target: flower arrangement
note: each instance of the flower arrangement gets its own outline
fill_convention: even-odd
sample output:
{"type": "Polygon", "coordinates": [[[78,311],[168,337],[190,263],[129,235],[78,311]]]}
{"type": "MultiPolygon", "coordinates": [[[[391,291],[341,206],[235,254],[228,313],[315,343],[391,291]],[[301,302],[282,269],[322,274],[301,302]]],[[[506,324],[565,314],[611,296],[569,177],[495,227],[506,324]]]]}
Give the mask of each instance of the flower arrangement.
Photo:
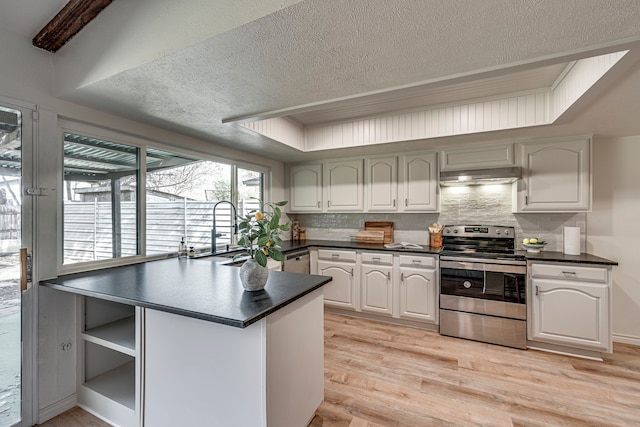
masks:
{"type": "Polygon", "coordinates": [[[237,243],[244,247],[249,251],[250,257],[263,267],[266,267],[268,256],[277,261],[283,261],[284,257],[278,248],[282,242],[280,236],[280,232],[289,230],[289,222],[280,225],[280,221],[282,213],[280,207],[284,206],[289,202],[285,201],[274,203],[264,203],[260,201],[263,210],[251,210],[245,216],[238,215],[238,226],[240,237],[237,243]]]}

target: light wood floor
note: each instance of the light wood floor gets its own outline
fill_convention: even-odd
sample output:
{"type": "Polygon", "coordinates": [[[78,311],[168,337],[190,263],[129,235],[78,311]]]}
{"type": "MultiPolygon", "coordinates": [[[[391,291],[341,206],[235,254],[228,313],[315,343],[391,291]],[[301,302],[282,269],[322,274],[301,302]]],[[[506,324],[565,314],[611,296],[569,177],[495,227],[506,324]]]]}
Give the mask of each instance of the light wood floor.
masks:
{"type": "MultiPolygon", "coordinates": [[[[640,426],[640,347],[615,344],[613,355],[606,355],[604,363],[530,350],[525,351],[441,336],[437,333],[326,313],[325,321],[325,398],[311,423],[310,427],[331,426],[360,427],[401,426],[640,426]]],[[[109,426],[96,418],[77,408],[41,425],[45,427],[109,426]]]]}

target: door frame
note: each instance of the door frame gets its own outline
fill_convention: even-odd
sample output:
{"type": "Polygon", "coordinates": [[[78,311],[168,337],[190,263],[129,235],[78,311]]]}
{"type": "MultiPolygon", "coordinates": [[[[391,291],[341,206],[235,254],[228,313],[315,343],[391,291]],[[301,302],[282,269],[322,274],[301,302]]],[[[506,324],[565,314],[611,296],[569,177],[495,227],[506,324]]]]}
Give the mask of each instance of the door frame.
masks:
{"type": "MultiPolygon", "coordinates": [[[[17,426],[32,426],[36,421],[38,410],[37,385],[37,344],[38,340],[37,331],[37,274],[36,263],[32,261],[32,281],[28,283],[27,290],[21,292],[21,342],[22,346],[21,359],[21,420],[17,426]]],[[[31,255],[35,246],[36,230],[34,197],[25,196],[25,189],[33,187],[35,180],[35,143],[37,135],[37,106],[35,105],[0,96],[0,106],[21,112],[21,140],[22,161],[21,170],[21,247],[26,248],[31,255]]]]}

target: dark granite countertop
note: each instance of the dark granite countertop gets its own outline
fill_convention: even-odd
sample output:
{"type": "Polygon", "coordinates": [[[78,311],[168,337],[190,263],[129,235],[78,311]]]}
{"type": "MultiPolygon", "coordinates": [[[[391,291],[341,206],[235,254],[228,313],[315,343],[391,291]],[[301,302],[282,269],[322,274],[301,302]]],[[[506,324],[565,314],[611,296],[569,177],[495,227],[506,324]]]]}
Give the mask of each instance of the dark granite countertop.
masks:
{"type": "Polygon", "coordinates": [[[311,247],[328,248],[353,249],[358,250],[373,250],[399,252],[430,254],[439,254],[443,248],[439,248],[427,246],[421,246],[421,248],[391,249],[385,248],[383,244],[361,243],[353,241],[318,240],[308,240],[294,241],[284,241],[281,247],[281,251],[285,253],[297,250],[311,247]]]}
{"type": "MultiPolygon", "coordinates": [[[[360,243],[352,241],[316,240],[305,240],[301,241],[286,241],[280,246],[284,253],[311,247],[369,250],[431,254],[438,254],[442,252],[442,248],[423,246],[419,249],[390,249],[386,248],[381,244],[376,244],[360,243]]],[[[516,251],[517,254],[525,256],[527,260],[591,264],[612,265],[618,265],[617,262],[586,253],[579,255],[565,255],[564,253],[555,251],[542,251],[537,254],[532,253],[524,251],[516,251]]]]}
{"type": "Polygon", "coordinates": [[[527,260],[569,263],[594,264],[607,265],[618,265],[618,262],[610,260],[586,253],[583,253],[579,255],[567,255],[562,252],[552,251],[542,251],[539,253],[531,253],[524,251],[517,251],[526,256],[527,260]]]}
{"type": "Polygon", "coordinates": [[[201,260],[172,258],[87,272],[65,275],[52,279],[40,281],[41,285],[64,291],[97,298],[164,311],[236,327],[244,328],[322,286],[330,281],[331,277],[275,271],[270,271],[265,290],[255,292],[245,292],[240,282],[239,268],[220,264],[221,260],[201,260]]]}

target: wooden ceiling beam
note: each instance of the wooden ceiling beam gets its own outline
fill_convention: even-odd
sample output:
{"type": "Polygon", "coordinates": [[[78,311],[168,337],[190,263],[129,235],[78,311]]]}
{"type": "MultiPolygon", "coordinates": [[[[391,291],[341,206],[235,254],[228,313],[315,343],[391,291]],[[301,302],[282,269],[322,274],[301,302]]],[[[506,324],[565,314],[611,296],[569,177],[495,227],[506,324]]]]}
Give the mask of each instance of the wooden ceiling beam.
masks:
{"type": "Polygon", "coordinates": [[[32,42],[34,46],[55,53],[91,21],[113,1],[111,0],[70,0],[54,18],[45,25],[35,37],[32,42]]]}

